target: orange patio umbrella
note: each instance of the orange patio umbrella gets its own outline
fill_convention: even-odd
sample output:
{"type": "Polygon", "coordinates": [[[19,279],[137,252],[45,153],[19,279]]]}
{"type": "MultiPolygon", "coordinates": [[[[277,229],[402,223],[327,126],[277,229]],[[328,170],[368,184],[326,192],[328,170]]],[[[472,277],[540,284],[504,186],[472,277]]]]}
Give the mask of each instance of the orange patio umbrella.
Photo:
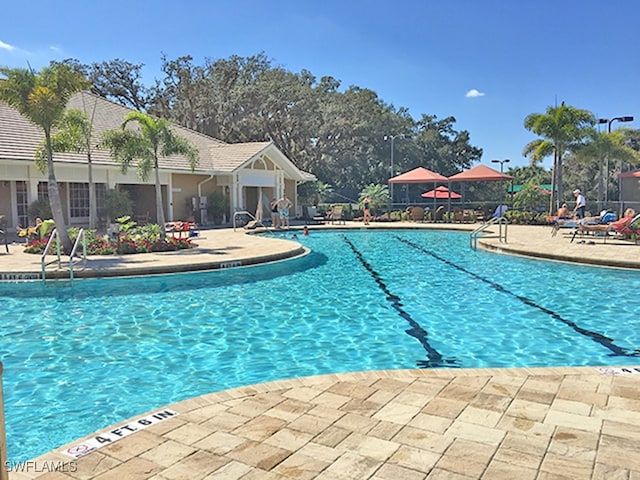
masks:
{"type": "Polygon", "coordinates": [[[420,195],[423,197],[428,198],[445,199],[449,198],[454,199],[459,199],[463,196],[451,190],[444,186],[440,186],[432,190],[428,191],[420,195]]]}

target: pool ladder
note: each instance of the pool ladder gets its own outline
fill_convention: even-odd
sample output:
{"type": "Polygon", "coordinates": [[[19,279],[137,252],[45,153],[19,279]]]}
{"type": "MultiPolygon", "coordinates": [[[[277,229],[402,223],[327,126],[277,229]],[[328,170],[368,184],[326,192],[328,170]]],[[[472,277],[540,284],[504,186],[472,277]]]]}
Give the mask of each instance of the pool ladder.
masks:
{"type": "MultiPolygon", "coordinates": [[[[41,263],[42,281],[46,282],[46,267],[54,263],[58,263],[58,269],[62,269],[61,250],[61,244],[58,231],[54,229],[41,256],[41,263]],[[47,253],[55,239],[56,258],[48,262],[46,260],[47,253]]],[[[86,268],[86,238],[84,229],[81,228],[75,241],[71,252],[69,256],[69,270],[70,280],[73,281],[74,277],[74,265],[81,260],[86,268]],[[82,255],[77,260],[75,257],[80,241],[82,242],[82,255]]]]}
{"type": "Polygon", "coordinates": [[[501,243],[507,243],[507,229],[508,221],[504,216],[492,218],[475,229],[472,232],[470,236],[470,245],[473,250],[477,249],[477,242],[479,237],[488,238],[498,238],[501,243]],[[498,223],[498,234],[488,234],[490,235],[482,234],[491,226],[496,225],[498,223]]]}

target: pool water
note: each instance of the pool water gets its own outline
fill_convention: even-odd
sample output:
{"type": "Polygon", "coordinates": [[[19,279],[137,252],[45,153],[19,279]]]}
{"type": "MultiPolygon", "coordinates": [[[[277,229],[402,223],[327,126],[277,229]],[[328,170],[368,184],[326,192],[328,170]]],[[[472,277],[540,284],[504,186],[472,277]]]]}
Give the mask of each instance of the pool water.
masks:
{"type": "Polygon", "coordinates": [[[306,257],[274,264],[229,270],[127,279],[95,279],[43,285],[39,282],[0,285],[0,295],[6,316],[1,328],[9,461],[24,461],[122,420],[185,398],[233,387],[284,378],[372,369],[630,365],[639,365],[640,331],[639,309],[640,272],[582,266],[520,258],[469,249],[469,235],[459,232],[399,230],[381,231],[318,231],[296,239],[312,250],[306,257]]]}

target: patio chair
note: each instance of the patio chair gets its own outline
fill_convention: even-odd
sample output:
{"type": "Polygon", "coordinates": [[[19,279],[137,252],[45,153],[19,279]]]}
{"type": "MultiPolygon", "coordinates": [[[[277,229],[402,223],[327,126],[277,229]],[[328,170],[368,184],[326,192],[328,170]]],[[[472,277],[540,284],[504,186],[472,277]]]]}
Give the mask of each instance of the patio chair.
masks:
{"type": "Polygon", "coordinates": [[[346,222],[343,216],[343,206],[341,205],[335,205],[332,210],[330,218],[332,224],[334,223],[338,223],[346,224],[346,222]]]}
{"type": "Polygon", "coordinates": [[[420,207],[411,207],[409,211],[409,215],[408,216],[410,221],[421,222],[424,220],[424,208],[420,207]]]}
{"type": "Polygon", "coordinates": [[[140,215],[136,215],[135,218],[137,225],[142,226],[146,225],[149,223],[150,219],[150,214],[148,211],[145,213],[140,215]]]}

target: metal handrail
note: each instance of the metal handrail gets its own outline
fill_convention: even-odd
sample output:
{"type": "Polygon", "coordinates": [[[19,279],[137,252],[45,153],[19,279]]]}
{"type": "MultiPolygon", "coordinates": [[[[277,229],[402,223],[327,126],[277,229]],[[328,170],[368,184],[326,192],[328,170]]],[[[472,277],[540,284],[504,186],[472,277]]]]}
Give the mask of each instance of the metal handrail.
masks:
{"type": "Polygon", "coordinates": [[[81,259],[85,268],[86,266],[86,250],[87,252],[86,243],[86,238],[85,231],[82,227],[79,232],[77,237],[74,243],[69,259],[70,277],[71,282],[74,277],[74,268],[75,256],[76,252],[80,239],[82,239],[82,243],[83,249],[81,259]]]}
{"type": "Polygon", "coordinates": [[[502,217],[494,217],[489,220],[481,225],[471,232],[470,237],[470,245],[474,250],[477,249],[477,240],[480,235],[488,228],[493,225],[498,224],[499,230],[497,235],[483,235],[483,238],[498,238],[500,242],[507,243],[507,229],[508,221],[505,217],[501,216],[502,217]],[[503,231],[503,224],[504,226],[504,234],[503,231]]]}
{"type": "Polygon", "coordinates": [[[58,268],[61,268],[61,257],[59,233],[55,227],[52,232],[45,248],[41,256],[41,265],[42,277],[43,283],[46,279],[46,266],[47,266],[57,261],[58,265],[58,268]],[[57,259],[50,261],[52,262],[45,263],[45,259],[50,247],[52,242],[56,238],[56,247],[57,259]]]}

